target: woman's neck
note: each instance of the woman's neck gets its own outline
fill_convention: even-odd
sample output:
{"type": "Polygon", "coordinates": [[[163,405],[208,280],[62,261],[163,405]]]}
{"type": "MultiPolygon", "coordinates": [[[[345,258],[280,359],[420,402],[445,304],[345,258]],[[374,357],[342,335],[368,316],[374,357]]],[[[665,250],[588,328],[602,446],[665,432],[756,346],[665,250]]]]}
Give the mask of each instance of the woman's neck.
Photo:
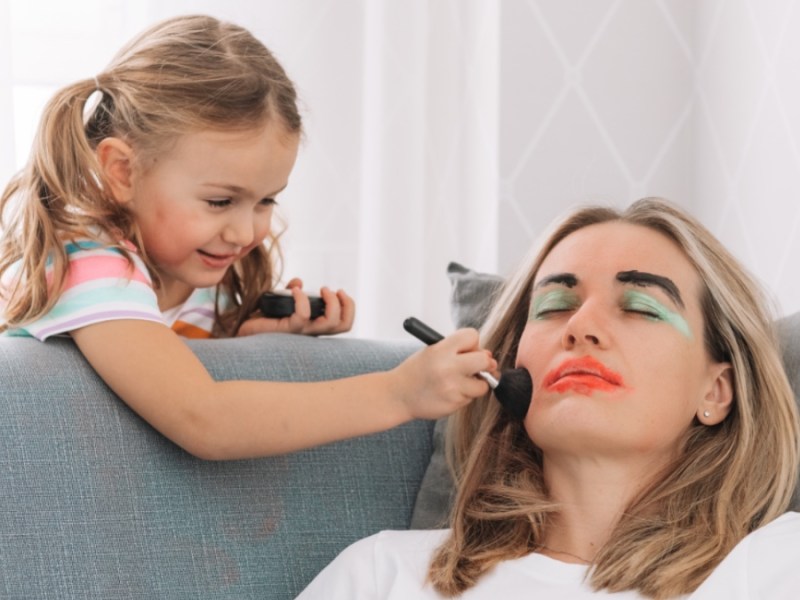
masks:
{"type": "Polygon", "coordinates": [[[592,460],[549,461],[545,459],[544,467],[545,477],[552,499],[561,506],[559,513],[550,518],[539,551],[565,562],[592,562],[600,549],[608,540],[620,517],[654,474],[653,466],[626,462],[592,460]]]}

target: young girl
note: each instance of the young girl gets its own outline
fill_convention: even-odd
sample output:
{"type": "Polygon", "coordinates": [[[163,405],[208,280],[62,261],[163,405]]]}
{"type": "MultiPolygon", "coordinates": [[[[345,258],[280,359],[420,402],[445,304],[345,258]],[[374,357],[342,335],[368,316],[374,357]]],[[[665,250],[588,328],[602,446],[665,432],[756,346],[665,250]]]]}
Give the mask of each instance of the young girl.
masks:
{"type": "Polygon", "coordinates": [[[331,335],[351,328],[355,304],[344,292],[321,289],[326,314],[311,321],[309,302],[298,279],[289,283],[297,312],[285,319],[252,318],[260,294],[274,285],[272,258],[278,245],[270,227],[275,198],[286,186],[296,158],[301,129],[294,87],[270,52],[245,29],[201,15],[173,18],[150,28],[123,48],[103,73],[60,90],[46,107],[29,164],[11,181],[0,200],[0,278],[0,332],[41,339],[68,333],[95,370],[122,399],[163,434],[194,455],[209,459],[243,458],[280,453],[386,429],[415,418],[436,418],[451,412],[487,391],[487,385],[472,374],[497,366],[489,354],[478,349],[477,331],[461,329],[437,346],[419,351],[392,371],[320,383],[291,383],[240,381],[215,382],[180,337],[226,336],[273,331],[331,335]],[[95,106],[86,106],[94,95],[101,97],[95,106]]]}

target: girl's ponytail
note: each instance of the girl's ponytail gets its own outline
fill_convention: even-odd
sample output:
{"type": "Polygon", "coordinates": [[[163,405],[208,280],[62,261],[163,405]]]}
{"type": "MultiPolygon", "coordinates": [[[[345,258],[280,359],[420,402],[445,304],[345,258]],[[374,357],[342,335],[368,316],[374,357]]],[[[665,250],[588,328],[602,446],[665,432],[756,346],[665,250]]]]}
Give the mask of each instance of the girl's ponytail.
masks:
{"type": "Polygon", "coordinates": [[[127,229],[128,213],[105,194],[94,148],[95,140],[89,139],[84,117],[87,101],[97,90],[95,80],[90,78],[59,90],[46,105],[36,134],[28,164],[11,181],[0,198],[0,228],[3,232],[0,248],[0,275],[4,281],[0,300],[4,305],[5,323],[0,324],[0,331],[35,318],[48,311],[56,301],[66,274],[67,259],[64,244],[66,240],[87,236],[98,231],[108,231],[110,226],[119,231],[127,229]],[[8,270],[17,263],[13,272],[8,270]]]}

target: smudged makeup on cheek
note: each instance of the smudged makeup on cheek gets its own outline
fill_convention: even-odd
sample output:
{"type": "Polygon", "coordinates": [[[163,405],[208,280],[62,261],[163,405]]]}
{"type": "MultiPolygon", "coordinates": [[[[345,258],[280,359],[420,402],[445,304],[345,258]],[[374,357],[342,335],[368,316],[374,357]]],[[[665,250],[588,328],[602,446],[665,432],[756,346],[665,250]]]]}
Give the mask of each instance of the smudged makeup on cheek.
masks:
{"type": "Polygon", "coordinates": [[[637,312],[640,312],[647,318],[654,321],[662,321],[672,326],[688,339],[692,341],[693,335],[690,326],[684,317],[680,314],[670,309],[660,302],[651,296],[642,292],[635,290],[626,290],[624,294],[623,306],[625,310],[637,312]]]}

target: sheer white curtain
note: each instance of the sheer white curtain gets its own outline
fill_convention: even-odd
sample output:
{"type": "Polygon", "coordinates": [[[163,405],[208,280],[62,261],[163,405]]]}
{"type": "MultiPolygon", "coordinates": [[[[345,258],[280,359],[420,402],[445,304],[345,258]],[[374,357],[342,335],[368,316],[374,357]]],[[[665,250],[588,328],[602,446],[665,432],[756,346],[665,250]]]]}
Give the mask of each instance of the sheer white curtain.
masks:
{"type": "Polygon", "coordinates": [[[354,334],[366,337],[405,337],[400,325],[405,316],[416,315],[444,331],[450,331],[446,266],[452,259],[486,271],[497,266],[497,148],[498,8],[495,0],[327,0],[245,0],[207,1],[169,0],[136,2],[76,0],[67,3],[41,0],[0,0],[0,175],[4,181],[24,162],[42,103],[61,84],[97,73],[125,40],[154,21],[177,14],[203,12],[240,23],[255,33],[277,56],[298,86],[307,132],[290,185],[280,200],[281,212],[289,226],[284,235],[285,277],[302,276],[309,291],[324,285],[343,288],[356,297],[358,312],[354,334]]]}
{"type": "Polygon", "coordinates": [[[8,0],[0,0],[0,133],[0,182],[4,184],[13,171],[15,162],[14,149],[14,136],[15,132],[12,93],[12,55],[10,5],[8,0]]]}
{"type": "Polygon", "coordinates": [[[494,3],[442,2],[419,3],[367,2],[366,19],[363,136],[360,223],[362,250],[359,255],[359,271],[366,300],[361,316],[367,326],[388,336],[407,313],[419,315],[444,329],[449,327],[446,303],[448,285],[444,274],[448,261],[458,259],[478,268],[494,269],[496,258],[497,151],[496,18],[494,3]]]}

